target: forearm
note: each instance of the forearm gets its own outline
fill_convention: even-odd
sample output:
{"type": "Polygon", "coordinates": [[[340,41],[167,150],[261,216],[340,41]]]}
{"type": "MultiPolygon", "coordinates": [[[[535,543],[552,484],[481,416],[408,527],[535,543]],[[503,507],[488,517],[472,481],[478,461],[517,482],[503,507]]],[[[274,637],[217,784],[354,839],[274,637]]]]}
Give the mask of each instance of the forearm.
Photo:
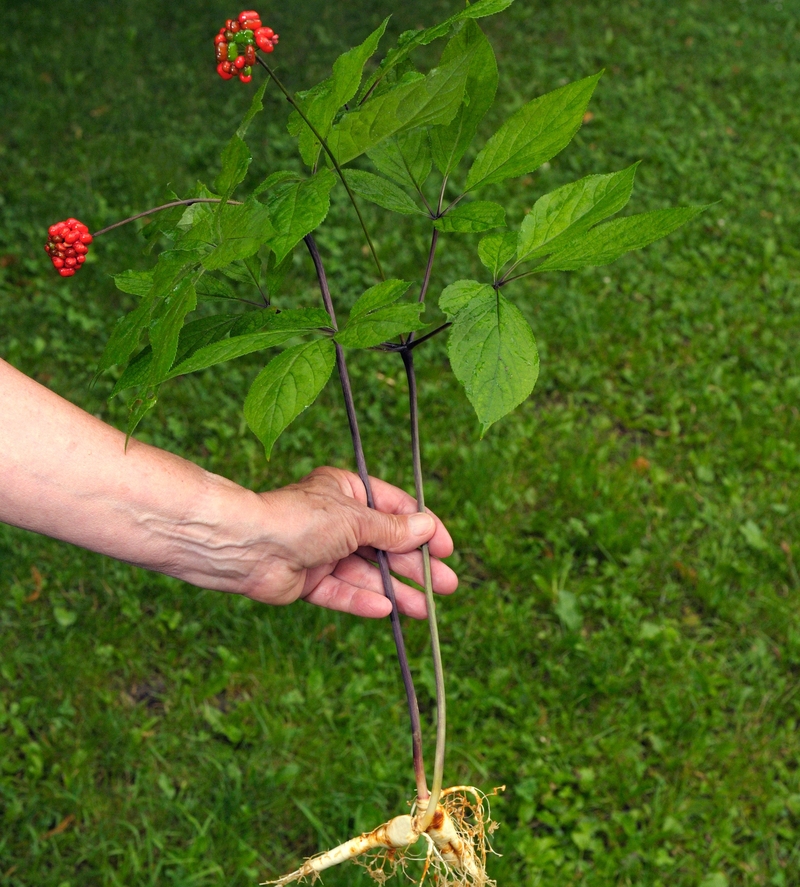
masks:
{"type": "Polygon", "coordinates": [[[41,533],[139,565],[175,575],[184,574],[195,549],[203,548],[215,531],[230,500],[242,495],[255,496],[181,458],[131,439],[126,453],[125,435],[75,406],[0,360],[0,521],[41,533]]]}

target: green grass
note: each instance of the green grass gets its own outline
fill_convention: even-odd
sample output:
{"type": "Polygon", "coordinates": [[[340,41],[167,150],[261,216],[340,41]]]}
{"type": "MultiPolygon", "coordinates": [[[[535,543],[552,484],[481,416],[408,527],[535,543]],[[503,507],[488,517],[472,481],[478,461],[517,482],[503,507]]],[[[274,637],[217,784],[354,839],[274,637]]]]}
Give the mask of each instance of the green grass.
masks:
{"type": "MultiPolygon", "coordinates": [[[[441,343],[425,349],[420,363],[429,500],[454,530],[462,591],[441,606],[451,728],[448,780],[509,788],[492,807],[502,822],[490,871],[500,884],[602,887],[789,887],[800,883],[800,691],[800,512],[798,194],[800,187],[800,20],[792,3],[518,0],[509,13],[487,23],[506,80],[486,134],[525,99],[605,67],[590,121],[548,170],[490,193],[517,223],[539,193],[582,175],[619,169],[642,158],[632,212],[683,202],[720,202],[686,230],[611,267],[526,281],[510,292],[533,323],[542,355],[542,376],[532,399],[480,442],[469,406],[451,378],[441,343]]],[[[388,627],[299,606],[280,611],[198,589],[18,531],[0,527],[0,884],[15,887],[246,885],[286,870],[304,856],[402,810],[413,789],[406,721],[388,627]]],[[[213,175],[219,150],[246,106],[244,91],[212,74],[208,35],[233,9],[220,3],[86,2],[53,12],[25,12],[25,32],[54,38],[19,40],[19,6],[3,1],[0,156],[0,354],[87,409],[121,425],[125,405],[105,405],[112,379],[89,391],[88,380],[113,322],[127,304],[107,274],[148,262],[132,229],[97,242],[93,263],[67,285],[52,276],[41,248],[49,222],[73,214],[99,226],[213,175]]],[[[351,464],[343,407],[333,384],[278,444],[268,467],[237,406],[259,366],[255,358],[172,385],[140,435],[252,487],[278,486],[322,463],[351,464]]],[[[316,82],[339,51],[362,38],[393,4],[307,1],[274,9],[282,73],[295,89],[316,82]]],[[[372,472],[409,487],[403,372],[385,356],[364,355],[353,366],[372,472]]],[[[346,305],[373,279],[348,207],[338,203],[320,239],[338,295],[346,305]]],[[[254,175],[290,162],[284,104],[274,96],[252,134],[254,175]]],[[[418,275],[427,239],[417,222],[402,222],[376,238],[391,275],[418,275]]],[[[460,277],[480,274],[472,245],[450,237],[431,292],[460,277]]],[[[409,0],[392,21],[393,31],[433,22],[456,4],[409,0]]],[[[409,625],[409,644],[420,670],[423,711],[433,710],[424,625],[409,625]]],[[[290,289],[300,304],[314,304],[307,261],[299,256],[290,289]]],[[[348,867],[328,875],[327,884],[368,884],[360,871],[348,867]]]]}

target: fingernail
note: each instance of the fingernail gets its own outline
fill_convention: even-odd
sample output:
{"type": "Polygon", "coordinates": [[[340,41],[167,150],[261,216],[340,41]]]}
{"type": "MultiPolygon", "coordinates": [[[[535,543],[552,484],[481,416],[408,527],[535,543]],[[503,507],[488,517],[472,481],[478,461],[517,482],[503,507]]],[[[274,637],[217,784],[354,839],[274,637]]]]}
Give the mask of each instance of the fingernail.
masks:
{"type": "Polygon", "coordinates": [[[434,527],[434,520],[430,515],[422,513],[416,513],[409,516],[408,523],[409,528],[412,534],[420,536],[430,534],[434,527]]]}

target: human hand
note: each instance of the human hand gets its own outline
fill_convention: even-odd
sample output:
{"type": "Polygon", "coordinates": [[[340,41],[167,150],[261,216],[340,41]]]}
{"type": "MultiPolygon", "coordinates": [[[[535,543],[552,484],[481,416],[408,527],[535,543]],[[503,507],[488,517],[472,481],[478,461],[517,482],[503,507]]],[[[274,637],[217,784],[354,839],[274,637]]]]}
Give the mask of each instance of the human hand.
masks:
{"type": "MultiPolygon", "coordinates": [[[[236,517],[219,524],[219,530],[237,541],[232,543],[217,537],[212,542],[218,556],[211,576],[193,577],[182,571],[184,578],[203,586],[246,594],[249,598],[271,604],[287,604],[301,598],[317,605],[366,617],[384,617],[392,611],[390,602],[384,595],[380,574],[375,564],[377,547],[388,552],[391,571],[422,584],[422,555],[417,549],[427,541],[431,552],[434,591],[451,594],[459,584],[455,573],[438,559],[452,554],[452,539],[440,520],[431,514],[419,515],[415,499],[403,491],[383,481],[371,479],[376,510],[368,509],[364,487],[356,474],[329,467],[317,469],[300,482],[274,491],[250,496],[244,511],[240,501],[236,517]]],[[[424,618],[427,610],[424,594],[393,578],[394,588],[399,611],[415,618],[424,618]]]]}

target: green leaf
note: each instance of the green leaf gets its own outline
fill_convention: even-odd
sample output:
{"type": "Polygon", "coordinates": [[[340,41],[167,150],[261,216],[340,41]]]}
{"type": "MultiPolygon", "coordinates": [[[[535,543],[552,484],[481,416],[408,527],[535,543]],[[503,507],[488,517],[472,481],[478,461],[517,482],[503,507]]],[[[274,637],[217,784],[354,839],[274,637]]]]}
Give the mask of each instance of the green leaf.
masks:
{"type": "Polygon", "coordinates": [[[491,45],[475,21],[467,21],[464,26],[450,41],[444,51],[441,62],[445,64],[474,47],[474,51],[466,84],[464,102],[451,123],[433,128],[430,135],[433,158],[440,172],[448,176],[460,161],[476,135],[479,125],[494,101],[499,79],[495,55],[491,45]]]}
{"type": "Polygon", "coordinates": [[[447,35],[455,24],[466,19],[474,20],[501,12],[510,6],[515,0],[479,0],[440,24],[424,30],[405,32],[398,42],[398,47],[389,52],[377,71],[365,83],[363,94],[367,95],[377,82],[383,78],[388,72],[401,63],[419,46],[428,44],[439,38],[447,35]]]}
{"type": "Polygon", "coordinates": [[[374,286],[365,291],[354,304],[350,312],[350,322],[357,317],[364,316],[398,301],[410,288],[411,283],[403,280],[395,279],[390,279],[374,286]]]}
{"type": "Polygon", "coordinates": [[[367,152],[369,158],[379,171],[401,186],[420,189],[429,176],[432,166],[432,159],[428,129],[416,129],[409,132],[404,132],[382,142],[367,152]]]}
{"type": "Polygon", "coordinates": [[[137,400],[131,405],[128,416],[125,445],[126,449],[130,439],[138,426],[146,415],[154,408],[157,403],[157,394],[153,392],[137,400]]]}
{"type": "Polygon", "coordinates": [[[330,318],[323,309],[298,309],[278,312],[274,309],[262,309],[231,318],[231,338],[220,341],[213,340],[189,351],[165,378],[172,378],[202,369],[281,344],[307,332],[330,327],[330,318]]]}
{"type": "Polygon", "coordinates": [[[510,117],[479,153],[468,173],[465,190],[469,191],[479,186],[498,182],[530,172],[565,148],[579,128],[587,106],[602,72],[567,85],[527,103],[510,117]]]}
{"type": "Polygon", "coordinates": [[[420,315],[424,307],[421,303],[398,305],[394,304],[407,292],[411,284],[406,281],[392,278],[368,289],[357,301],[352,308],[346,327],[335,337],[343,346],[351,348],[368,348],[420,327],[420,315]]]}
{"type": "Polygon", "coordinates": [[[112,275],[116,286],[120,291],[142,297],[146,296],[152,287],[154,274],[154,270],[140,271],[129,270],[116,275],[112,275]]]}
{"type": "Polygon", "coordinates": [[[360,109],[346,114],[338,124],[332,128],[328,141],[333,154],[342,166],[385,139],[400,132],[418,127],[449,123],[455,116],[462,102],[472,56],[471,50],[452,63],[432,70],[425,78],[404,82],[364,103],[360,109]]]}
{"type": "Polygon", "coordinates": [[[237,135],[243,139],[250,124],[257,114],[263,111],[263,97],[270,79],[265,79],[257,90],[253,97],[251,104],[242,121],[237,131],[237,135]]]}
{"type": "Polygon", "coordinates": [[[323,339],[289,348],[271,361],[255,380],[246,398],[244,412],[248,425],[264,445],[267,458],[269,460],[274,443],[286,427],[304,410],[314,402],[330,377],[335,363],[335,345],[330,339],[323,339]]]}
{"type": "Polygon", "coordinates": [[[253,197],[280,185],[289,182],[300,181],[302,177],[297,173],[289,171],[277,171],[271,174],[253,190],[253,197]]]}
{"type": "Polygon", "coordinates": [[[232,287],[226,282],[214,277],[209,274],[203,274],[196,284],[196,289],[198,297],[205,297],[211,299],[219,299],[236,300],[238,298],[232,287]]]}
{"type": "Polygon", "coordinates": [[[439,306],[451,322],[458,313],[477,297],[489,298],[495,290],[488,284],[484,284],[474,280],[460,280],[446,287],[439,298],[439,306]]]}
{"type": "Polygon", "coordinates": [[[393,183],[381,177],[362,170],[346,170],[345,175],[348,184],[354,193],[375,204],[391,211],[403,214],[425,214],[408,194],[393,183]]]}
{"type": "Polygon", "coordinates": [[[148,378],[144,384],[155,385],[166,376],[176,357],[179,337],[186,315],[196,309],[197,299],[193,281],[186,277],[165,300],[164,309],[156,321],[152,324],[149,335],[153,355],[148,378]]]}
{"type": "Polygon", "coordinates": [[[538,377],[539,357],[532,331],[519,310],[491,287],[483,287],[466,306],[462,306],[456,315],[448,339],[448,353],[454,373],[465,389],[468,398],[475,409],[482,427],[482,437],[491,425],[510,412],[530,395],[538,377]]]}
{"type": "MultiPolygon", "coordinates": [[[[143,331],[149,326],[154,310],[161,299],[167,296],[186,274],[195,269],[199,260],[200,252],[188,250],[170,250],[162,253],[152,274],[152,282],[149,292],[144,296],[138,307],[117,322],[98,365],[96,376],[113,365],[125,366],[137,348],[143,331]]],[[[140,280],[135,285],[140,286],[140,280]]]]}
{"type": "Polygon", "coordinates": [[[252,159],[251,153],[243,140],[238,134],[234,134],[221,154],[222,169],[215,181],[215,188],[224,200],[228,199],[236,188],[245,178],[252,159]]]}
{"type": "Polygon", "coordinates": [[[434,227],[443,232],[470,233],[477,233],[505,225],[505,211],[503,207],[496,203],[488,201],[474,201],[467,203],[463,203],[457,206],[445,215],[435,220],[434,227]]]}
{"type": "Polygon", "coordinates": [[[481,262],[492,274],[495,281],[499,278],[500,271],[517,253],[518,236],[515,232],[507,232],[494,233],[482,238],[478,245],[478,254],[481,262]]]}
{"type": "Polygon", "coordinates": [[[559,188],[539,199],[524,220],[520,229],[517,252],[518,262],[540,257],[558,250],[585,233],[590,227],[622,209],[628,202],[631,194],[638,162],[627,169],[608,175],[593,175],[559,188]]]}
{"type": "MultiPolygon", "coordinates": [[[[186,206],[178,206],[165,210],[163,210],[153,215],[143,226],[141,233],[146,242],[145,252],[150,252],[161,236],[174,237],[186,209],[186,206]]],[[[166,193],[167,203],[181,199],[171,190],[166,193]]]]}
{"type": "MultiPolygon", "coordinates": [[[[200,318],[187,324],[181,329],[178,341],[175,363],[179,363],[187,359],[200,348],[224,338],[240,318],[236,315],[223,314],[200,318]]],[[[133,358],[116,384],[112,392],[112,398],[121,391],[144,385],[151,377],[150,369],[152,365],[152,347],[149,345],[133,358]]],[[[154,385],[164,381],[164,378],[156,379],[154,385]]]]}
{"type": "Polygon", "coordinates": [[[290,253],[300,240],[319,226],[327,215],[330,205],[330,193],[337,180],[336,174],[326,168],[321,170],[311,179],[279,188],[270,199],[268,203],[269,212],[276,232],[270,243],[279,264],[290,253]]]}
{"type": "Polygon", "coordinates": [[[349,348],[370,348],[409,332],[420,328],[423,324],[419,318],[424,308],[424,303],[407,303],[399,305],[391,305],[351,319],[343,330],[336,335],[336,340],[343,346],[349,348]]]}
{"type": "Polygon", "coordinates": [[[267,261],[265,276],[265,287],[269,299],[274,299],[279,292],[286,276],[293,265],[293,252],[291,249],[282,261],[278,261],[274,252],[270,251],[267,261]]]}
{"type": "Polygon", "coordinates": [[[282,344],[299,335],[300,331],[292,330],[266,330],[259,333],[238,336],[213,343],[197,350],[193,355],[173,368],[165,378],[169,379],[194,372],[282,344]]]}
{"type": "Polygon", "coordinates": [[[213,248],[201,261],[206,270],[218,270],[238,260],[247,258],[257,252],[262,245],[271,241],[275,233],[268,208],[253,199],[240,206],[226,205],[222,207],[220,213],[207,221],[207,228],[197,233],[197,237],[209,237],[213,248]],[[218,233],[212,231],[218,219],[218,233]]]}
{"type": "Polygon", "coordinates": [[[639,249],[669,234],[706,210],[708,206],[694,206],[660,210],[636,215],[601,224],[590,230],[582,239],[571,242],[561,250],[555,253],[534,269],[537,272],[556,270],[576,270],[584,267],[608,264],[631,250],[639,249]]]}
{"type": "MultiPolygon", "coordinates": [[[[334,63],[332,76],[309,92],[307,100],[298,99],[305,114],[320,135],[326,140],[337,111],[351,100],[357,92],[361,82],[365,63],[375,52],[388,24],[388,16],[379,27],[360,45],[344,53],[334,63]]],[[[301,118],[295,124],[295,129],[299,136],[299,145],[301,156],[306,164],[312,167],[316,164],[321,147],[320,142],[301,118]]]]}
{"type": "Polygon", "coordinates": [[[258,332],[267,328],[271,330],[304,331],[327,329],[331,329],[331,322],[328,313],[322,308],[291,309],[278,312],[272,308],[248,312],[237,317],[231,333],[235,336],[258,332]]]}

